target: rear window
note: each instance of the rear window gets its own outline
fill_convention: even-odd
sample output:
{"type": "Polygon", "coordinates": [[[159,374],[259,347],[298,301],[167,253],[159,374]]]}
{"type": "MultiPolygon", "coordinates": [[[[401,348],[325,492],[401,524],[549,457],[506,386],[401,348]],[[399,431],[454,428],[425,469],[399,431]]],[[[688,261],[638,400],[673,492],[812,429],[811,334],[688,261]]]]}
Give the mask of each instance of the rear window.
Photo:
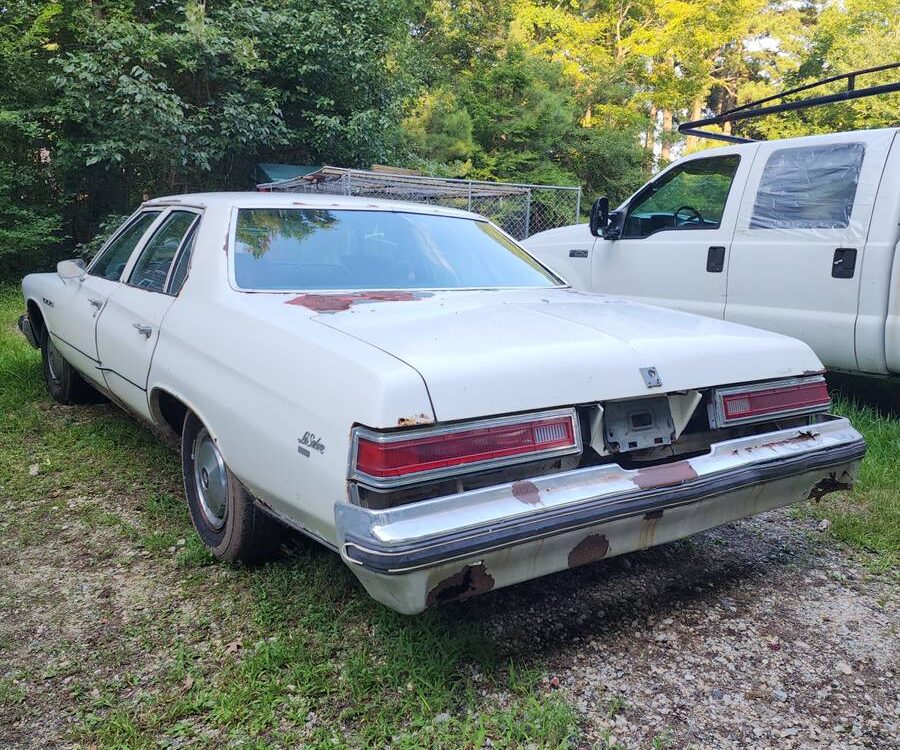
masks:
{"type": "Polygon", "coordinates": [[[763,171],[750,222],[750,228],[846,228],[850,221],[865,149],[862,143],[850,143],[776,150],[770,155],[763,171]]]}
{"type": "Polygon", "coordinates": [[[488,223],[464,218],[384,211],[304,209],[242,209],[238,211],[234,258],[234,275],[238,288],[260,290],[336,290],[507,287],[545,287],[561,283],[547,270],[488,223]]]}

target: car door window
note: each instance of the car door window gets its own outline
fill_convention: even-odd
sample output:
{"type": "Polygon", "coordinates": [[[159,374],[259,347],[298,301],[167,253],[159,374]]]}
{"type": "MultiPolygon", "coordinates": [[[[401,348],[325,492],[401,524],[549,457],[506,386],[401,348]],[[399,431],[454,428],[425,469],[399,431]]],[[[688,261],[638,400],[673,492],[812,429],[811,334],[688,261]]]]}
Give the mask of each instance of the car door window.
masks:
{"type": "Polygon", "coordinates": [[[174,296],[178,295],[187,277],[193,250],[196,241],[197,229],[198,224],[196,222],[191,228],[183,243],[171,275],[169,283],[168,293],[174,296]]]}
{"type": "Polygon", "coordinates": [[[670,170],[645,188],[629,207],[623,231],[622,238],[642,238],[663,230],[715,229],[719,227],[740,157],[735,154],[688,161],[670,170]]]}
{"type": "Polygon", "coordinates": [[[146,211],[139,214],[102,252],[89,267],[88,271],[90,275],[101,277],[109,280],[118,281],[132,253],[147,230],[161,212],[157,211],[146,211]]]}
{"type": "Polygon", "coordinates": [[[866,147],[861,143],[844,143],[798,148],[780,149],[771,153],[763,170],[756,196],[750,223],[750,229],[817,228],[846,228],[849,224],[866,147]]]}
{"type": "Polygon", "coordinates": [[[164,292],[170,269],[181,244],[197,217],[196,213],[185,211],[172,211],[164,220],[143,249],[131,273],[128,283],[132,286],[155,292],[164,292]]]}

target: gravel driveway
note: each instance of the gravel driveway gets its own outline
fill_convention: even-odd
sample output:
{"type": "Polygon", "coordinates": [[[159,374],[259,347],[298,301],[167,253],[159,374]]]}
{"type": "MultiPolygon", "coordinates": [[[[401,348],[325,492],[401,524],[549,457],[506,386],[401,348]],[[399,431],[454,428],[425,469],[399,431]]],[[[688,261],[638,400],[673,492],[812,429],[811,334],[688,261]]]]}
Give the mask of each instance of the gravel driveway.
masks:
{"type": "Polygon", "coordinates": [[[896,582],[870,574],[833,545],[819,541],[815,523],[794,520],[784,512],[773,512],[669,545],[618,558],[500,592],[478,603],[508,655],[546,666],[548,689],[559,689],[578,709],[587,725],[584,747],[677,748],[900,748],[900,617],[896,582]]]}
{"type": "MultiPolygon", "coordinates": [[[[579,748],[876,748],[900,748],[898,593],[895,580],[870,574],[845,551],[824,539],[814,524],[777,511],[658,548],[600,562],[444,608],[446,617],[478,622],[504,658],[544,674],[542,691],[557,693],[577,708],[582,720],[579,748]]],[[[111,527],[95,526],[86,537],[80,525],[65,526],[24,548],[0,534],[0,601],[7,616],[0,625],[0,675],[26,674],[29,698],[0,724],[0,748],[73,747],[66,739],[83,718],[83,703],[101,695],[96,686],[118,681],[127,668],[141,684],[153,685],[162,668],[158,654],[168,640],[186,635],[169,631],[170,620],[187,629],[203,614],[200,598],[181,592],[181,571],[174,564],[139,553],[111,527]],[[154,612],[167,613],[163,625],[145,635],[136,625],[154,612]]],[[[210,592],[232,580],[234,608],[240,612],[242,591],[227,568],[213,565],[202,573],[210,592]]],[[[478,705],[502,707],[509,697],[486,687],[478,705]]]]}

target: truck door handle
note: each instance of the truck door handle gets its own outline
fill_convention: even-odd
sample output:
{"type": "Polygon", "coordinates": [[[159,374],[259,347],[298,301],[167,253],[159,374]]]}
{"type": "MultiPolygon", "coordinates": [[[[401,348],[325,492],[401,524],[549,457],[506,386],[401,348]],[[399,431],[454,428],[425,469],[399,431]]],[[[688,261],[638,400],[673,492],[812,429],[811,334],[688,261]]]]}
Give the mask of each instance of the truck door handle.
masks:
{"type": "Polygon", "coordinates": [[[88,299],[89,304],[99,310],[103,307],[103,300],[92,298],[88,299]]]}
{"type": "Polygon", "coordinates": [[[149,339],[150,335],[151,335],[153,330],[151,326],[139,323],[133,323],[132,326],[142,335],[149,339]]]}
{"type": "Polygon", "coordinates": [[[857,252],[856,248],[837,248],[834,252],[831,274],[833,278],[840,278],[847,279],[854,277],[857,252]]]}
{"type": "Polygon", "coordinates": [[[711,246],[708,250],[706,270],[711,273],[721,273],[724,268],[724,263],[726,248],[723,246],[711,246]]]}

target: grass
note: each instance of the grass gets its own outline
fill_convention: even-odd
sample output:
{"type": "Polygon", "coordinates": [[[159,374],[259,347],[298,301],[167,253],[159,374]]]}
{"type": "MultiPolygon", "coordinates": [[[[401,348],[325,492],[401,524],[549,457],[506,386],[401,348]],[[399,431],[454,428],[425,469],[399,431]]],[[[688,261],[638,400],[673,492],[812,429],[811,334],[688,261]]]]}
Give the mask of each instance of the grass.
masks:
{"type": "MultiPolygon", "coordinates": [[[[371,600],[335,554],[303,542],[273,563],[253,569],[215,565],[193,533],[181,495],[178,459],[146,430],[111,405],[68,407],[52,404],[42,386],[39,356],[14,329],[22,304],[17,290],[0,288],[0,542],[0,585],[4,565],[35,549],[54,572],[72,564],[61,556],[67,545],[84,549],[89,568],[117,581],[140,560],[148,561],[127,588],[142,604],[130,607],[126,619],[115,606],[88,615],[87,637],[45,636],[46,660],[30,678],[21,668],[0,681],[0,745],[4,726],[29,714],[38,723],[45,712],[62,713],[70,720],[65,739],[96,748],[148,748],[181,743],[196,747],[274,748],[307,745],[322,748],[380,748],[573,747],[579,735],[578,716],[557,691],[550,690],[539,672],[498,656],[492,639],[477,621],[460,622],[449,607],[414,618],[402,617],[371,600]]],[[[18,636],[0,640],[0,662],[13,661],[18,636]]],[[[68,594],[46,586],[39,603],[68,594]]],[[[0,609],[15,605],[0,587],[0,609]]],[[[84,579],[71,570],[75,587],[84,579]]]]}
{"type": "MultiPolygon", "coordinates": [[[[460,608],[440,608],[414,618],[403,617],[370,600],[335,554],[301,542],[272,564],[253,569],[215,565],[193,533],[181,494],[179,460],[151,434],[111,405],[73,408],[54,405],[44,393],[38,357],[14,328],[22,304],[16,289],[0,290],[0,572],[31,551],[70,587],[110,581],[117,599],[86,616],[85,634],[69,634],[56,622],[35,642],[46,650],[46,664],[12,663],[23,634],[0,625],[0,680],[0,745],[5,726],[29,717],[38,725],[48,711],[66,715],[65,739],[96,748],[153,748],[164,746],[270,748],[306,745],[319,748],[567,748],[579,744],[579,720],[560,692],[551,690],[537,664],[499,654],[494,640],[475,617],[460,619],[460,608]]],[[[870,446],[857,489],[829,497],[810,511],[832,521],[830,535],[869,551],[871,564],[884,570],[896,567],[898,548],[900,421],[845,400],[837,404],[864,433],[870,446]]],[[[46,609],[55,597],[72,596],[49,582],[34,594],[46,609]]],[[[629,709],[623,696],[610,697],[609,717],[629,709]]],[[[17,605],[0,584],[0,612],[17,605]]],[[[653,740],[653,747],[674,746],[674,738],[664,733],[653,740]]],[[[51,611],[71,625],[64,606],[51,611]]]]}
{"type": "Polygon", "coordinates": [[[827,495],[820,503],[812,506],[812,513],[818,518],[831,521],[829,532],[836,538],[870,552],[874,555],[868,562],[870,566],[881,571],[896,570],[900,553],[900,418],[889,416],[871,405],[859,403],[840,396],[835,400],[835,411],[848,417],[865,438],[867,443],[867,453],[856,485],[852,492],[827,495]]]}

